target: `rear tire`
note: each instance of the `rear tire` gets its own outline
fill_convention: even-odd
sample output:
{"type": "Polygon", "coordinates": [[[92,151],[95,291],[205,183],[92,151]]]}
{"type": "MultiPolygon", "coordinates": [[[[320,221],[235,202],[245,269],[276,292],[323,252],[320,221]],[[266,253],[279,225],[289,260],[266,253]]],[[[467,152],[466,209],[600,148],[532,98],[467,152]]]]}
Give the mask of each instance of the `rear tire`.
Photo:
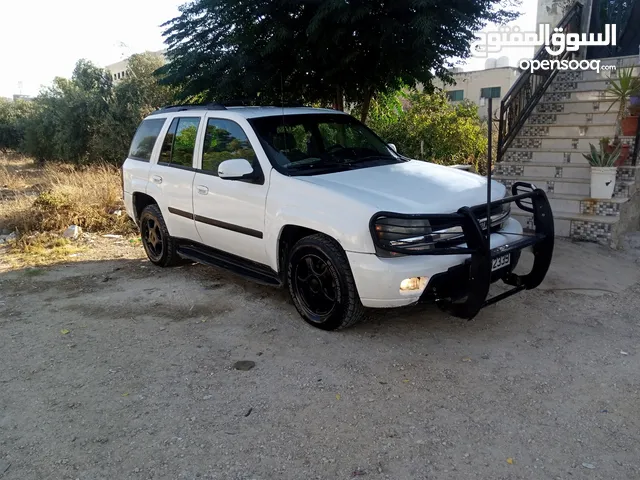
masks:
{"type": "Polygon", "coordinates": [[[176,251],[176,247],[174,239],[170,236],[160,209],[155,203],[144,208],[140,216],[139,222],[142,242],[146,253],[150,261],[154,264],[163,267],[173,266],[177,263],[179,258],[176,251]]]}
{"type": "Polygon", "coordinates": [[[305,321],[315,327],[325,330],[335,330],[349,327],[364,319],[365,311],[358,295],[354,279],[345,253],[336,241],[323,234],[314,234],[298,241],[290,251],[287,270],[287,281],[291,297],[296,308],[305,321]]]}

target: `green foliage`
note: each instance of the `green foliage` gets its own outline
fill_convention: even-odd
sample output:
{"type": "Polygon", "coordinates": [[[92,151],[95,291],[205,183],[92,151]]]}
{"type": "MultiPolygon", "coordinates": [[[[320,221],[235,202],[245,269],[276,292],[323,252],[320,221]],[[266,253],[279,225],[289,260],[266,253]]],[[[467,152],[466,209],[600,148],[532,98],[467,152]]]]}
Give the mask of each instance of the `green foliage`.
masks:
{"type": "Polygon", "coordinates": [[[480,120],[477,106],[470,102],[462,102],[455,105],[449,102],[444,92],[424,93],[409,91],[383,95],[375,98],[372,104],[368,125],[386,141],[395,144],[401,154],[411,158],[426,160],[448,165],[455,164],[475,164],[476,170],[481,171],[485,162],[488,143],[486,123],[480,120]]]}
{"type": "Polygon", "coordinates": [[[372,95],[393,91],[403,85],[430,84],[434,76],[449,78],[447,68],[450,57],[467,57],[474,34],[490,21],[499,23],[514,19],[518,14],[501,7],[514,5],[515,1],[487,0],[459,0],[455,2],[434,2],[430,0],[394,1],[294,0],[193,0],[180,7],[181,15],[164,24],[169,63],[159,71],[166,75],[166,81],[180,87],[182,98],[218,101],[244,99],[251,102],[280,104],[281,100],[326,103],[334,102],[340,108],[344,97],[351,103],[360,104],[362,116],[366,117],[372,95]]]}
{"type": "Polygon", "coordinates": [[[627,113],[629,99],[633,96],[640,95],[640,77],[634,75],[634,68],[630,67],[617,69],[617,79],[612,80],[605,92],[613,101],[607,110],[607,114],[617,101],[619,105],[617,117],[616,135],[619,135],[621,127],[621,122],[627,113]]]}
{"type": "Polygon", "coordinates": [[[21,151],[41,161],[60,160],[81,163],[100,161],[115,163],[123,161],[126,156],[132,137],[141,120],[153,110],[171,103],[174,97],[174,89],[159,84],[154,73],[163,62],[152,54],[133,55],[129,61],[129,75],[115,86],[108,72],[85,60],[78,61],[70,79],[57,78],[32,101],[0,102],[0,150],[12,149],[21,151]]]}
{"type": "Polygon", "coordinates": [[[5,152],[8,150],[15,150],[19,149],[24,139],[26,119],[30,116],[33,110],[33,105],[30,101],[20,100],[11,102],[4,99],[0,99],[0,152],[5,152]]]}
{"type": "Polygon", "coordinates": [[[620,156],[622,144],[618,144],[612,152],[609,152],[603,142],[604,141],[600,141],[598,150],[593,144],[590,144],[590,154],[583,154],[583,155],[592,167],[613,167],[620,156]]]}

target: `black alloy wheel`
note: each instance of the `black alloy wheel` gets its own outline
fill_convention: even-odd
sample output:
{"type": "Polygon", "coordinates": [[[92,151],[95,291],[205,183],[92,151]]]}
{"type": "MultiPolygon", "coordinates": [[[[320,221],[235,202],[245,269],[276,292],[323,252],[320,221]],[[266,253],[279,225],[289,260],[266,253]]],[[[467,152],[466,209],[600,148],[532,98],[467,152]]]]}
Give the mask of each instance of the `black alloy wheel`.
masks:
{"type": "Polygon", "coordinates": [[[359,299],[354,280],[346,255],[338,243],[329,237],[321,234],[315,234],[298,241],[291,250],[288,264],[287,279],[292,300],[303,319],[315,327],[326,330],[345,328],[356,323],[364,317],[364,308],[359,299]]]}

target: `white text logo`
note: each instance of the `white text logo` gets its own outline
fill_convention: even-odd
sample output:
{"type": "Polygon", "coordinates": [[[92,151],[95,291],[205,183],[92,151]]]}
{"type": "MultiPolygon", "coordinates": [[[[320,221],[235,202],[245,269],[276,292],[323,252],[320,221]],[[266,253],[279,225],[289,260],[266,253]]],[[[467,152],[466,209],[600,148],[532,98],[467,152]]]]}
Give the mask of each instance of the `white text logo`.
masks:
{"type": "Polygon", "coordinates": [[[527,47],[545,45],[545,50],[552,56],[558,56],[566,52],[577,52],[581,46],[616,46],[617,32],[617,24],[606,24],[604,34],[584,33],[564,33],[563,28],[553,28],[548,24],[539,24],[539,32],[521,32],[519,27],[510,28],[506,27],[500,28],[498,32],[480,32],[476,35],[480,38],[471,43],[471,55],[477,57],[486,57],[491,53],[497,53],[505,47],[527,47]]]}

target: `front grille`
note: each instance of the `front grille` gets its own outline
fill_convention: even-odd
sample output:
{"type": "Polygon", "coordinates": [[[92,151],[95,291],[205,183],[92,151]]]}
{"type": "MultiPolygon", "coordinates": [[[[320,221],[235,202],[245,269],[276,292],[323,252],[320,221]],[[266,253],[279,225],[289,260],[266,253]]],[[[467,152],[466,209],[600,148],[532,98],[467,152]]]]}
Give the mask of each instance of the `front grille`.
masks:
{"type": "MultiPolygon", "coordinates": [[[[506,222],[510,217],[510,204],[495,205],[491,210],[491,217],[492,221],[491,226],[491,232],[493,233],[501,231],[503,229],[506,222]]],[[[480,206],[472,208],[472,211],[480,223],[482,233],[486,235],[487,231],[486,224],[487,216],[486,211],[486,207],[480,206]]],[[[465,243],[464,235],[461,231],[460,236],[436,243],[436,248],[446,248],[458,246],[465,243]]]]}

